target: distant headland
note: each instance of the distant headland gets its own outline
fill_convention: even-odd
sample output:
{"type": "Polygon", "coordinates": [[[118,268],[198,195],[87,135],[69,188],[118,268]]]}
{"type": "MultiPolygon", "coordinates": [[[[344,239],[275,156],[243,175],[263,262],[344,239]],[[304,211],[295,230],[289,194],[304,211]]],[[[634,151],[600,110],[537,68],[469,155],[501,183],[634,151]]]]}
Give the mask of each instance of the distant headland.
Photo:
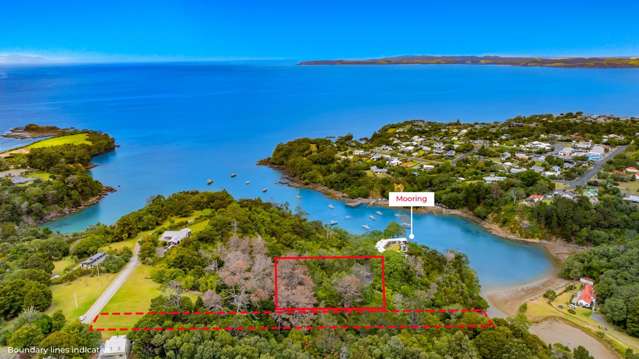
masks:
{"type": "Polygon", "coordinates": [[[513,57],[491,56],[399,56],[395,57],[390,57],[367,59],[359,59],[347,60],[343,59],[327,60],[313,60],[300,62],[299,65],[395,65],[422,64],[435,65],[458,64],[481,65],[501,65],[535,67],[589,68],[639,68],[639,57],[513,57]]]}

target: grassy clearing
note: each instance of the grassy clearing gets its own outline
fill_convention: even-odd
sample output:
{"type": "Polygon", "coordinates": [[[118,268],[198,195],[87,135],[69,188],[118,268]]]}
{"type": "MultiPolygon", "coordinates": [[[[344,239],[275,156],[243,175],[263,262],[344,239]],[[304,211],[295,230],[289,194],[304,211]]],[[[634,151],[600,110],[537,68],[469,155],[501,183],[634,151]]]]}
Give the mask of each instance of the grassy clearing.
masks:
{"type": "Polygon", "coordinates": [[[26,174],[27,178],[28,177],[39,179],[44,181],[48,181],[50,179],[51,175],[50,173],[42,171],[33,171],[26,174]]]}
{"type": "Polygon", "coordinates": [[[71,257],[67,256],[60,260],[54,262],[54,268],[53,273],[56,274],[62,274],[64,270],[65,269],[76,265],[76,263],[71,257]]]}
{"type": "Polygon", "coordinates": [[[621,191],[628,193],[635,194],[639,194],[639,181],[631,181],[629,182],[623,182],[619,183],[619,187],[621,191]]]}
{"type": "Polygon", "coordinates": [[[76,145],[80,145],[84,144],[91,145],[91,143],[88,139],[88,133],[80,133],[77,134],[55,137],[36,142],[26,147],[26,148],[30,149],[57,146],[69,144],[76,145]]]}
{"type": "Polygon", "coordinates": [[[129,248],[132,252],[133,250],[135,245],[139,238],[137,237],[126,241],[118,242],[111,243],[101,248],[100,249],[104,251],[109,250],[118,250],[124,248],[129,248]]]}
{"type": "MultiPolygon", "coordinates": [[[[141,265],[136,268],[127,281],[104,308],[102,312],[115,312],[146,311],[148,310],[152,299],[158,296],[162,293],[161,286],[150,278],[151,266],[141,265]]],[[[119,327],[117,328],[133,327],[140,318],[140,316],[111,315],[107,316],[101,316],[95,325],[97,327],[104,328],[119,327]]],[[[103,332],[103,337],[106,338],[113,335],[126,334],[126,332],[103,332]]]]}
{"type": "Polygon", "coordinates": [[[116,274],[103,274],[98,277],[96,276],[92,277],[88,276],[81,277],[73,281],[58,285],[51,286],[53,297],[52,305],[46,312],[51,313],[61,309],[67,319],[76,319],[85,313],[109,284],[115,278],[116,274]]]}

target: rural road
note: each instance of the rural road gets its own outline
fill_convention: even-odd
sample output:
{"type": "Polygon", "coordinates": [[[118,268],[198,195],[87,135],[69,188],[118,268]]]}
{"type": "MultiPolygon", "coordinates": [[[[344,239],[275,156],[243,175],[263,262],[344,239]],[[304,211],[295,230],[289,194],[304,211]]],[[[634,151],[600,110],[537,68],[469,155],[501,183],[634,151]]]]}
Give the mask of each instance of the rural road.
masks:
{"type": "Polygon", "coordinates": [[[130,260],[120,272],[116,278],[112,281],[99,297],[82,317],[81,322],[85,324],[91,324],[96,316],[97,316],[108,303],[115,294],[127,280],[139,263],[138,255],[139,251],[139,244],[136,243],[133,255],[130,260]]]}
{"type": "Polygon", "coordinates": [[[592,168],[587,171],[580,177],[567,183],[570,188],[574,188],[585,185],[585,184],[601,170],[605,163],[617,155],[626,150],[626,148],[629,146],[626,145],[617,147],[613,150],[606,154],[603,159],[595,163],[592,168]]]}

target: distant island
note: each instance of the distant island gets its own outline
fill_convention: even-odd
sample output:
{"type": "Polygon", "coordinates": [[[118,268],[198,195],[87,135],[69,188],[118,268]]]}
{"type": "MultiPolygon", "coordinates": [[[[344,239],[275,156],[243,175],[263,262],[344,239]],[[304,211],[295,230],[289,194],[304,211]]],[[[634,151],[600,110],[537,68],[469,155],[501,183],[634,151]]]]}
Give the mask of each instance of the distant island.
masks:
{"type": "Polygon", "coordinates": [[[329,60],[313,60],[300,62],[299,65],[396,65],[421,64],[434,65],[457,64],[484,65],[502,65],[536,67],[588,68],[635,68],[639,67],[639,57],[524,57],[479,56],[398,56],[396,57],[390,57],[367,59],[359,59],[347,60],[343,59],[329,60]]]}

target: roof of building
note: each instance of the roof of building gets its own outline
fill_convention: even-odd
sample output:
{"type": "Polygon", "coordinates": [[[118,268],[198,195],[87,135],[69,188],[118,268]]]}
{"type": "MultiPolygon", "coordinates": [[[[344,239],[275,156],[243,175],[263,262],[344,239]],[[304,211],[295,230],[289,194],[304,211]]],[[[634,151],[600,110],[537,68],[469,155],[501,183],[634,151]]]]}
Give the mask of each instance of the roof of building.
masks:
{"type": "Polygon", "coordinates": [[[121,353],[126,351],[129,341],[125,335],[121,335],[119,336],[113,336],[106,341],[104,345],[103,352],[104,354],[117,353],[121,353]]]}
{"type": "Polygon", "coordinates": [[[191,232],[192,231],[188,228],[183,228],[183,229],[176,231],[165,231],[161,236],[161,240],[167,241],[176,240],[180,240],[185,238],[189,236],[191,232]]]}
{"type": "Polygon", "coordinates": [[[380,253],[384,251],[387,245],[393,243],[402,243],[400,242],[406,243],[407,239],[403,237],[399,238],[392,238],[379,240],[376,244],[376,248],[380,253]]]}
{"type": "Polygon", "coordinates": [[[99,252],[95,254],[81,262],[82,263],[86,264],[87,263],[92,263],[100,259],[105,256],[105,253],[103,252],[99,252]]]}
{"type": "Polygon", "coordinates": [[[594,297],[594,293],[593,286],[589,284],[585,284],[579,295],[578,301],[581,301],[590,305],[592,302],[594,297]]]}

